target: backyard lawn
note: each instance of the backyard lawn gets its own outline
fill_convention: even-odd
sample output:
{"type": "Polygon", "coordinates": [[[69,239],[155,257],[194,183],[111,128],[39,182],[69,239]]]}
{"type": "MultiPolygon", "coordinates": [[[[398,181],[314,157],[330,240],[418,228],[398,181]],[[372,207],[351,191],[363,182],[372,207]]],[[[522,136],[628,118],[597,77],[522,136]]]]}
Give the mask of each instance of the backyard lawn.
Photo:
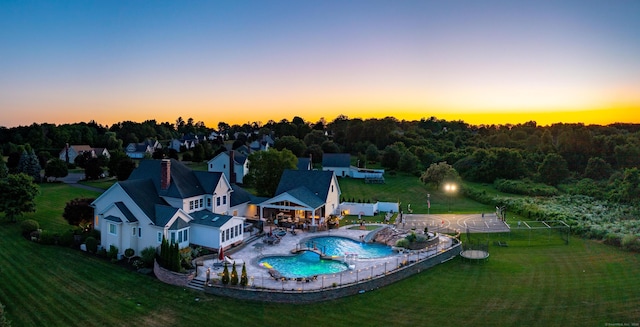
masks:
{"type": "MultiPolygon", "coordinates": [[[[529,247],[528,235],[515,235],[509,247],[490,247],[490,260],[483,263],[465,263],[458,258],[384,288],[333,301],[313,304],[290,305],[245,301],[209,296],[197,291],[166,285],[149,276],[145,276],[76,250],[33,243],[20,236],[19,224],[11,224],[0,218],[0,302],[6,306],[7,318],[16,326],[187,326],[210,325],[239,326],[408,326],[424,325],[439,326],[455,325],[478,326],[602,326],[606,324],[623,323],[631,325],[640,321],[640,256],[592,241],[573,237],[567,246],[558,241],[544,246],[548,234],[535,233],[533,245],[529,247]]],[[[96,197],[96,193],[59,184],[43,185],[37,201],[38,212],[23,217],[38,220],[44,229],[62,231],[68,228],[61,215],[65,202],[79,196],[96,197]]],[[[410,193],[419,192],[416,184],[410,193]]],[[[394,195],[386,191],[384,196],[394,195]]]]}

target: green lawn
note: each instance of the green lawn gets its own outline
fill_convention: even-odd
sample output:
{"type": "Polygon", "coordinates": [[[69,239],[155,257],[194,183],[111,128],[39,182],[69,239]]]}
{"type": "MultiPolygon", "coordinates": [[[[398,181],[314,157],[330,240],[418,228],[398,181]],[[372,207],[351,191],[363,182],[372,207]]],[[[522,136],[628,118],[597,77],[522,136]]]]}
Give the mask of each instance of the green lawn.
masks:
{"type": "Polygon", "coordinates": [[[106,178],[108,179],[103,179],[95,181],[79,181],[79,183],[85,185],[99,188],[105,190],[106,190],[111,187],[111,186],[117,182],[117,178],[106,178]]]}
{"type": "MultiPolygon", "coordinates": [[[[6,306],[7,316],[15,326],[187,326],[210,325],[239,326],[444,326],[603,326],[607,323],[640,323],[640,256],[592,241],[572,237],[568,246],[555,242],[544,246],[548,234],[538,233],[532,246],[527,245],[526,234],[513,235],[509,247],[490,247],[490,261],[483,263],[466,263],[456,259],[384,288],[339,300],[306,305],[296,305],[243,301],[210,296],[192,290],[171,286],[78,251],[54,246],[44,246],[27,241],[19,235],[19,225],[0,222],[0,301],[6,306]]],[[[26,217],[38,220],[45,229],[63,230],[67,228],[61,216],[63,204],[70,199],[80,196],[94,196],[98,194],[64,185],[43,185],[38,201],[38,212],[26,217]]]]}
{"type": "Polygon", "coordinates": [[[429,212],[434,214],[451,212],[464,213],[495,212],[495,207],[489,205],[485,205],[469,199],[460,196],[459,192],[448,194],[442,190],[432,189],[428,188],[425,184],[421,183],[418,177],[402,173],[399,173],[393,176],[389,174],[385,174],[385,184],[366,184],[362,179],[342,178],[338,179],[343,199],[350,201],[350,199],[373,202],[377,201],[386,202],[400,202],[402,210],[406,211],[409,203],[414,213],[425,213],[429,212]],[[431,207],[428,211],[427,204],[427,195],[430,194],[431,207]]]}

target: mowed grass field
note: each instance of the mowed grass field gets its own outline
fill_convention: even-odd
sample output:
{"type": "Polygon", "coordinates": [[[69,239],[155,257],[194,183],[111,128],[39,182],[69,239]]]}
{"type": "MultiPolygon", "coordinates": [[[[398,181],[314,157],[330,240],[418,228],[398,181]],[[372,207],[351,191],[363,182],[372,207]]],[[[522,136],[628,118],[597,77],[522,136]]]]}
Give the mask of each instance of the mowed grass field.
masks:
{"type": "Polygon", "coordinates": [[[374,202],[378,201],[385,202],[400,202],[402,211],[403,209],[406,213],[409,203],[414,213],[448,213],[450,208],[452,212],[463,213],[468,213],[491,212],[495,211],[495,207],[489,205],[485,205],[466,198],[460,195],[459,188],[457,192],[447,193],[442,189],[431,189],[421,182],[418,177],[402,173],[393,175],[385,174],[385,184],[366,184],[362,179],[342,178],[338,178],[343,197],[346,201],[357,200],[374,202]],[[427,202],[428,194],[431,203],[431,207],[428,211],[427,202]]]}
{"type": "MultiPolygon", "coordinates": [[[[2,222],[0,226],[0,300],[6,307],[7,316],[14,326],[337,326],[602,326],[608,323],[640,323],[640,259],[638,254],[629,253],[591,241],[572,237],[568,246],[556,241],[544,246],[548,237],[546,233],[537,234],[532,246],[526,246],[528,235],[514,235],[509,247],[490,247],[490,260],[483,263],[468,263],[455,259],[387,287],[334,301],[299,305],[242,301],[211,296],[192,290],[163,284],[152,277],[145,276],[76,250],[36,244],[21,237],[18,224],[2,222]]],[[[24,217],[39,220],[44,229],[63,230],[68,228],[61,216],[65,201],[80,196],[97,196],[91,192],[63,185],[43,185],[38,201],[38,212],[24,217]]]]}

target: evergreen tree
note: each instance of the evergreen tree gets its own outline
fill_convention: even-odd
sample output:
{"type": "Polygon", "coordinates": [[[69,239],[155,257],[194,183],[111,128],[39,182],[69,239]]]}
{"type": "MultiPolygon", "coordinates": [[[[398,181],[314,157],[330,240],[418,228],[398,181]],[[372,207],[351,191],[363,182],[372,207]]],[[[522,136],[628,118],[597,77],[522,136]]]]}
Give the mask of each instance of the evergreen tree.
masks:
{"type": "Polygon", "coordinates": [[[243,263],[243,265],[240,280],[240,285],[244,287],[246,287],[248,284],[248,278],[246,268],[246,263],[243,263]]]}
{"type": "Polygon", "coordinates": [[[4,178],[7,177],[8,173],[8,168],[2,156],[0,156],[0,178],[4,178]]]}
{"type": "Polygon", "coordinates": [[[231,273],[230,282],[231,285],[238,285],[239,280],[235,264],[235,262],[234,261],[231,273]]]}
{"type": "Polygon", "coordinates": [[[42,169],[40,165],[37,157],[32,149],[28,147],[28,149],[25,149],[22,154],[18,163],[17,172],[20,173],[24,173],[32,177],[36,183],[41,181],[41,175],[40,173],[42,169]]]}
{"type": "Polygon", "coordinates": [[[221,281],[225,285],[229,284],[230,280],[228,267],[226,262],[225,261],[224,266],[223,273],[221,281]]]}

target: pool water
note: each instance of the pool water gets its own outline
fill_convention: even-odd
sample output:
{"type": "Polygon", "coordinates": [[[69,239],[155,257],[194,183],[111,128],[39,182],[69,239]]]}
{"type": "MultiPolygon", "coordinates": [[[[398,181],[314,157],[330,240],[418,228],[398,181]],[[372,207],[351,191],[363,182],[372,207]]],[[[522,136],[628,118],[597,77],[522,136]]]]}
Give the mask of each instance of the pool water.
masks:
{"type": "Polygon", "coordinates": [[[271,267],[276,270],[282,275],[289,278],[308,277],[317,275],[339,273],[348,269],[347,265],[339,261],[331,260],[322,260],[317,253],[306,251],[293,256],[272,256],[263,258],[258,262],[262,266],[271,267]]]}
{"type": "Polygon", "coordinates": [[[351,239],[342,237],[323,236],[313,238],[307,241],[305,245],[310,248],[316,247],[319,250],[330,256],[338,256],[342,257],[349,254],[356,255],[360,259],[368,259],[385,257],[391,255],[393,252],[391,247],[383,244],[358,242],[351,239]]]}
{"type": "MultiPolygon", "coordinates": [[[[260,259],[259,264],[266,268],[271,268],[276,270],[282,275],[289,278],[307,277],[324,274],[332,274],[339,273],[348,269],[348,265],[341,261],[321,259],[319,254],[309,251],[305,251],[293,256],[271,256],[260,259]]],[[[340,237],[324,236],[310,239],[306,242],[305,246],[311,248],[315,247],[329,256],[345,257],[347,255],[356,255],[355,258],[364,259],[378,258],[388,256],[392,254],[392,248],[383,244],[358,242],[348,238],[340,237]]]]}

